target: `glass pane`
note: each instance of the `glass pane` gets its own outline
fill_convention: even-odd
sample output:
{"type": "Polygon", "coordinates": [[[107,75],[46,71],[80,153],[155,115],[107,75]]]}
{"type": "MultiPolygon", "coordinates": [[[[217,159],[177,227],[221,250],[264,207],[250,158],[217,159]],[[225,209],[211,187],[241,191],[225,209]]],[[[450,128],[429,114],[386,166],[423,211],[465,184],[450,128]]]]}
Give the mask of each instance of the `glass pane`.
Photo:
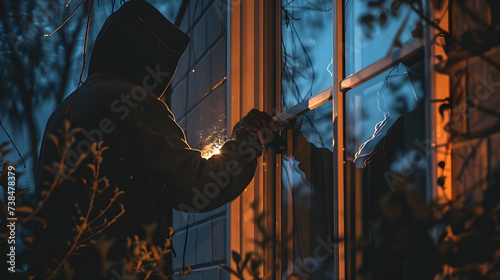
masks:
{"type": "Polygon", "coordinates": [[[346,137],[347,155],[348,159],[354,159],[357,167],[361,167],[369,161],[370,156],[380,142],[396,122],[401,121],[400,118],[406,114],[416,109],[418,105],[422,103],[424,94],[421,79],[421,71],[419,66],[415,65],[410,68],[401,62],[400,64],[355,88],[347,92],[346,97],[346,137]]]}
{"type": "MultiPolygon", "coordinates": [[[[344,192],[351,197],[355,197],[360,208],[356,208],[362,216],[361,221],[349,216],[353,225],[358,220],[360,226],[355,229],[362,230],[364,241],[372,246],[374,252],[378,252],[385,240],[378,237],[383,235],[374,235],[374,230],[380,227],[379,219],[395,207],[403,206],[394,199],[397,195],[388,200],[388,195],[396,190],[404,189],[424,194],[428,169],[427,155],[432,151],[425,136],[425,103],[423,72],[423,51],[421,53],[366,82],[348,91],[345,96],[345,129],[346,145],[345,180],[350,187],[344,192]]],[[[391,270],[379,269],[387,279],[406,279],[404,273],[407,263],[404,259],[394,259],[391,263],[391,270]]],[[[369,267],[380,267],[369,254],[364,254],[363,264],[369,267]]],[[[385,279],[379,273],[374,279],[385,279]]],[[[346,199],[346,205],[353,201],[346,199]]]]}
{"type": "Polygon", "coordinates": [[[287,143],[293,147],[293,153],[282,156],[282,176],[283,218],[284,224],[281,228],[288,229],[283,244],[293,244],[293,249],[286,250],[288,262],[288,271],[291,271],[293,265],[293,273],[297,275],[302,279],[331,279],[333,272],[333,248],[323,248],[323,244],[333,244],[334,199],[333,188],[333,136],[332,103],[331,101],[297,118],[297,121],[293,128],[293,143],[287,143]]]}
{"type": "Polygon", "coordinates": [[[311,0],[307,1],[297,0],[282,0],[282,7],[282,108],[285,110],[318,93],[332,86],[331,68],[332,56],[332,25],[332,0],[311,0]]]}
{"type": "Polygon", "coordinates": [[[382,1],[384,4],[383,9],[388,16],[387,21],[383,27],[380,27],[380,8],[369,7],[367,0],[344,0],[345,10],[344,26],[345,30],[345,43],[344,47],[345,57],[345,67],[346,77],[362,69],[378,60],[390,52],[396,35],[401,27],[403,28],[398,39],[401,44],[405,45],[413,40],[412,33],[416,26],[418,15],[409,9],[408,4],[402,4],[394,17],[390,15],[390,10],[396,11],[394,7],[388,5],[393,1],[382,1]],[[363,18],[373,18],[375,21],[373,30],[369,31],[370,37],[366,35],[365,24],[361,22],[363,18]]]}

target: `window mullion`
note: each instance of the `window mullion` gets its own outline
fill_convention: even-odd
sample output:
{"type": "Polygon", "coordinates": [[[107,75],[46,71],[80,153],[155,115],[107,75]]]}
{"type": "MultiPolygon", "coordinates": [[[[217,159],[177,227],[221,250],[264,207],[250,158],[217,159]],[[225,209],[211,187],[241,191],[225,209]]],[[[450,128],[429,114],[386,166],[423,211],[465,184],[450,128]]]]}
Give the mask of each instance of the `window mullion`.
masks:
{"type": "Polygon", "coordinates": [[[310,98],[305,100],[298,104],[288,109],[274,117],[274,120],[280,123],[284,123],[301,115],[307,112],[316,108],[332,99],[332,87],[330,87],[317,94],[310,98]]]}
{"type": "Polygon", "coordinates": [[[346,78],[340,82],[340,91],[345,92],[375,77],[379,74],[385,71],[404,60],[412,56],[422,50],[424,46],[424,42],[420,39],[416,39],[409,44],[404,46],[390,54],[389,54],[375,62],[355,73],[346,78]]]}

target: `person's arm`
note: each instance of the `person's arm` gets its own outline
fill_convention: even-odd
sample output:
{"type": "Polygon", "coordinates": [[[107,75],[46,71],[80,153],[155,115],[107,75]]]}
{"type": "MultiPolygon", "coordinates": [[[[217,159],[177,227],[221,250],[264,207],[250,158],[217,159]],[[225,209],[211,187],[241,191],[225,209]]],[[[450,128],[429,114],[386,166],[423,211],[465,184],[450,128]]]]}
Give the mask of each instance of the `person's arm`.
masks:
{"type": "Polygon", "coordinates": [[[220,154],[207,159],[201,158],[201,152],[190,148],[181,129],[174,120],[172,115],[165,105],[153,96],[149,96],[141,102],[139,107],[133,110],[127,122],[136,140],[138,147],[134,148],[133,156],[140,167],[144,172],[153,194],[180,211],[191,212],[205,212],[219,207],[235,199],[246,187],[252,179],[257,165],[257,159],[261,154],[262,146],[258,138],[247,133],[240,133],[236,139],[227,141],[220,150],[220,154]]]}

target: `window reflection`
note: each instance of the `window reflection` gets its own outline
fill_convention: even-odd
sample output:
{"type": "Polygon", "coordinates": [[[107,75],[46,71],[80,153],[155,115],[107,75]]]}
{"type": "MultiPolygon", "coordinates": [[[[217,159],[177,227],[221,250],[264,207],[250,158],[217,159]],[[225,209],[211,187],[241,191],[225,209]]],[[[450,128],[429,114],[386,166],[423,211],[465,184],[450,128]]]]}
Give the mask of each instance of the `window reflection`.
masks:
{"type": "MultiPolygon", "coordinates": [[[[344,0],[345,10],[344,28],[345,32],[345,43],[344,48],[346,61],[345,66],[346,77],[358,71],[375,62],[390,52],[395,38],[401,26],[403,28],[399,37],[399,42],[404,45],[412,41],[412,32],[415,28],[418,17],[405,3],[401,5],[395,16],[388,16],[387,22],[384,27],[376,26],[373,30],[369,32],[370,37],[366,36],[365,25],[361,22],[362,16],[371,15],[376,18],[380,16],[372,11],[375,9],[369,7],[367,0],[344,0]]],[[[390,7],[391,1],[384,1],[385,6],[384,8],[389,14],[392,9],[394,12],[394,7],[390,7]]],[[[374,21],[379,22],[379,20],[374,21]]]]}
{"type": "Polygon", "coordinates": [[[332,0],[282,0],[282,7],[282,101],[283,111],[318,93],[332,85],[332,81],[331,72],[333,31],[332,14],[332,0]]]}
{"type": "MultiPolygon", "coordinates": [[[[381,240],[373,239],[373,229],[380,225],[375,222],[381,217],[383,209],[381,205],[392,191],[402,189],[425,193],[427,165],[427,156],[429,152],[425,135],[425,102],[422,58],[424,53],[421,53],[349,91],[345,95],[345,108],[346,116],[345,120],[346,146],[345,179],[349,188],[345,189],[347,206],[351,212],[360,214],[361,220],[354,220],[354,216],[348,217],[347,221],[351,223],[351,227],[347,227],[351,232],[351,241],[357,240],[352,237],[357,230],[361,230],[365,243],[374,246],[381,240]],[[356,203],[352,202],[352,198],[357,199],[356,203]]],[[[403,267],[403,263],[396,262],[395,271],[403,267]]],[[[396,279],[404,279],[403,274],[392,277],[396,279]]],[[[369,256],[364,254],[364,262],[369,261],[369,256]]]]}
{"type": "Polygon", "coordinates": [[[288,228],[287,241],[282,244],[293,244],[293,250],[285,252],[285,259],[293,260],[293,264],[288,262],[289,269],[293,265],[293,273],[299,276],[307,275],[309,279],[330,279],[333,275],[333,249],[325,248],[325,244],[333,243],[333,208],[333,141],[332,102],[331,101],[297,118],[296,123],[293,128],[293,143],[288,142],[293,148],[293,154],[283,155],[282,167],[283,189],[282,187],[284,229],[288,228]]]}
{"type": "Polygon", "coordinates": [[[423,91],[422,84],[420,80],[420,71],[416,70],[417,66],[409,67],[402,63],[388,70],[367,82],[347,92],[346,97],[346,130],[347,134],[346,141],[348,158],[355,161],[356,167],[362,167],[368,162],[373,151],[400,117],[416,109],[423,99],[423,91]]]}

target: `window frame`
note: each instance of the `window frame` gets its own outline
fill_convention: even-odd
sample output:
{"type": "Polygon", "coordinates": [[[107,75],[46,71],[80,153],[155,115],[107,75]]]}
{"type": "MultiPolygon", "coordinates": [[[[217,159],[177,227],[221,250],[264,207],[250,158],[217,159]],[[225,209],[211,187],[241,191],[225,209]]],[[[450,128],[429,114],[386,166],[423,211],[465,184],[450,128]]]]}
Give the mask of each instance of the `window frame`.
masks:
{"type": "MultiPolygon", "coordinates": [[[[435,71],[433,66],[437,61],[436,56],[445,54],[442,49],[431,43],[437,32],[434,28],[425,28],[424,39],[416,39],[345,78],[344,67],[344,0],[332,0],[333,26],[333,70],[332,75],[333,85],[292,107],[278,114],[273,118],[278,122],[283,123],[298,117],[333,99],[332,121],[337,120],[337,127],[334,132],[334,177],[334,186],[337,198],[335,229],[339,244],[336,251],[335,279],[349,279],[355,277],[356,271],[361,265],[361,254],[357,253],[353,256],[347,256],[345,237],[351,236],[355,238],[362,237],[362,212],[360,200],[361,196],[351,197],[347,196],[354,187],[354,193],[362,191],[360,184],[346,181],[346,172],[354,172],[346,169],[345,138],[346,134],[344,109],[345,103],[345,95],[352,89],[368,81],[401,62],[423,51],[424,55],[424,77],[425,91],[427,96],[425,103],[426,116],[425,121],[426,139],[430,139],[431,152],[427,160],[427,196],[429,200],[445,196],[452,197],[451,189],[442,191],[435,183],[438,176],[445,176],[448,181],[451,177],[451,155],[447,152],[439,151],[440,144],[447,141],[444,128],[448,120],[439,116],[439,106],[433,100],[443,99],[450,96],[450,83],[448,77],[435,71]],[[350,213],[345,206],[350,202],[346,199],[353,199],[355,213],[350,213]],[[447,167],[440,175],[437,165],[438,161],[445,161],[447,167]],[[345,226],[350,223],[354,223],[355,232],[348,232],[350,227],[345,226]]],[[[447,31],[449,28],[448,12],[446,8],[439,13],[430,8],[430,1],[425,1],[427,15],[434,19],[441,19],[439,25],[447,31]]],[[[281,183],[281,165],[277,164],[276,181],[278,187],[281,183]]],[[[281,104],[281,90],[277,94],[277,104],[281,104]]],[[[278,221],[284,217],[277,217],[278,221]]],[[[281,162],[281,158],[276,162],[281,162]]]]}
{"type": "MultiPolygon", "coordinates": [[[[423,40],[417,39],[347,77],[344,73],[344,0],[332,0],[333,47],[332,52],[333,57],[332,86],[281,112],[281,43],[281,1],[244,1],[234,0],[240,4],[232,6],[228,11],[228,124],[228,134],[234,124],[238,120],[251,108],[256,107],[271,113],[274,107],[276,111],[275,120],[283,123],[298,117],[333,99],[332,122],[338,122],[334,128],[334,191],[336,197],[334,229],[336,238],[340,240],[335,252],[335,279],[352,279],[361,264],[361,253],[351,254],[351,246],[357,237],[361,237],[362,215],[360,197],[350,195],[359,193],[362,186],[351,180],[349,174],[354,171],[346,165],[345,142],[346,131],[344,110],[345,106],[345,95],[352,89],[368,81],[389,68],[423,50],[425,59],[424,72],[426,99],[426,117],[425,121],[426,139],[431,139],[431,146],[436,147],[445,140],[444,126],[448,121],[439,117],[438,105],[434,100],[449,96],[449,80],[447,76],[437,73],[432,66],[436,61],[436,57],[444,52],[440,48],[430,43],[436,34],[435,29],[426,28],[423,40]],[[244,60],[245,54],[255,52],[254,59],[244,60]],[[248,90],[245,85],[252,85],[256,91],[248,90]],[[253,42],[250,49],[247,42],[253,42]],[[246,50],[241,49],[244,44],[246,50]]],[[[283,238],[289,229],[281,228],[284,217],[281,211],[281,185],[282,175],[281,156],[266,155],[259,164],[255,179],[242,196],[230,205],[228,224],[229,236],[228,257],[232,249],[241,252],[257,248],[246,241],[249,238],[258,237],[256,227],[245,223],[245,232],[242,225],[247,217],[257,214],[248,212],[248,203],[254,198],[264,198],[258,209],[274,216],[266,220],[267,227],[273,230],[276,237],[275,245],[281,244],[282,248],[290,250],[290,244],[282,244],[283,238]]],[[[451,156],[434,150],[428,159],[428,195],[429,199],[439,196],[439,188],[432,183],[436,181],[438,171],[437,162],[445,160],[451,175],[451,156]]],[[[274,246],[261,252],[265,258],[264,276],[271,272],[274,279],[280,278],[287,268],[287,264],[281,258],[274,246]]],[[[448,29],[448,18],[440,22],[443,28],[448,29]]],[[[430,7],[430,1],[426,1],[428,13],[434,13],[430,7]]],[[[434,18],[441,18],[442,14],[429,14],[434,18]]],[[[234,263],[228,258],[228,265],[234,267],[234,263]]],[[[290,131],[286,136],[290,141],[292,135],[290,131]]]]}
{"type": "MultiPolygon", "coordinates": [[[[341,80],[339,84],[339,90],[344,93],[366,82],[401,62],[411,57],[424,49],[424,41],[417,39],[410,43],[396,50],[364,68],[341,80]]],[[[274,117],[274,120],[280,123],[284,123],[306,113],[333,99],[333,95],[332,92],[334,87],[332,86],[293,106],[282,112],[274,117]]]]}

